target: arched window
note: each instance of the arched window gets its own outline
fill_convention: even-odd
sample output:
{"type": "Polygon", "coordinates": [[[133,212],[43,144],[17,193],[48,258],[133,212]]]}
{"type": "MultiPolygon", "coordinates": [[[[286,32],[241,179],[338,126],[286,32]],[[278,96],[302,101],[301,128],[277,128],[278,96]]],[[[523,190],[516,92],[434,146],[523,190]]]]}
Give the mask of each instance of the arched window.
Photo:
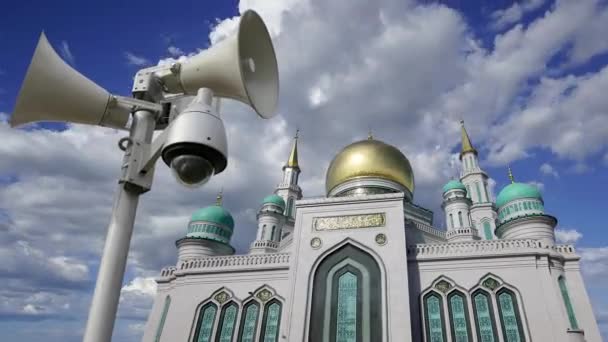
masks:
{"type": "Polygon", "coordinates": [[[467,198],[471,199],[471,193],[470,186],[468,185],[466,186],[467,190],[467,198]]]}
{"type": "Polygon", "coordinates": [[[259,304],[255,301],[251,301],[244,306],[243,313],[241,319],[239,332],[239,342],[253,342],[255,341],[257,325],[260,308],[259,304]]]}
{"type": "Polygon", "coordinates": [[[460,228],[464,227],[462,215],[462,212],[459,211],[458,214],[459,226],[460,228]]]}
{"type": "Polygon", "coordinates": [[[346,245],[326,257],[319,265],[314,275],[311,302],[309,341],[341,342],[382,341],[382,321],[381,300],[382,294],[380,269],[373,257],[358,248],[351,245],[346,245]]]}
{"type": "Polygon", "coordinates": [[[270,240],[274,240],[275,238],[276,230],[276,226],[274,225],[273,224],[270,238],[270,240]]]}
{"type": "Polygon", "coordinates": [[[478,198],[478,202],[480,203],[485,201],[482,198],[480,189],[479,182],[477,182],[475,183],[477,196],[478,198]]]}
{"type": "Polygon", "coordinates": [[[221,313],[219,322],[218,327],[219,330],[216,337],[216,342],[231,342],[233,338],[235,327],[236,319],[238,312],[238,307],[236,303],[231,302],[223,306],[221,313]]]}
{"type": "Polygon", "coordinates": [[[484,233],[486,240],[492,240],[493,238],[492,230],[491,227],[490,222],[486,221],[483,224],[484,229],[484,233]]]}
{"type": "Polygon", "coordinates": [[[158,325],[155,337],[155,342],[159,342],[162,333],[166,318],[169,308],[171,302],[171,298],[170,296],[166,296],[160,321],[158,325]]]}
{"type": "Polygon", "coordinates": [[[501,289],[497,294],[498,309],[502,328],[503,338],[505,342],[524,342],[525,340],[522,327],[516,298],[513,292],[507,289],[501,289]]]}
{"type": "Polygon", "coordinates": [[[201,308],[199,312],[197,325],[195,331],[194,341],[199,342],[210,342],[212,336],[217,309],[216,305],[212,303],[208,303],[201,308]]]}
{"type": "Polygon", "coordinates": [[[570,324],[570,328],[575,330],[579,330],[578,324],[568,291],[564,277],[560,276],[558,279],[558,282],[563,301],[566,309],[570,324]]]}
{"type": "Polygon", "coordinates": [[[449,226],[450,228],[454,228],[454,225],[453,216],[451,212],[449,215],[449,226]]]}
{"type": "Polygon", "coordinates": [[[446,337],[444,323],[445,321],[443,313],[441,296],[435,292],[430,292],[429,294],[425,295],[423,300],[424,302],[425,319],[426,339],[427,342],[446,342],[446,337]]]}
{"type": "Polygon", "coordinates": [[[465,295],[458,291],[454,291],[448,295],[448,303],[451,325],[452,342],[471,342],[472,338],[469,321],[470,323],[467,305],[467,301],[465,295]]]}
{"type": "Polygon", "coordinates": [[[267,303],[265,307],[261,335],[261,342],[277,342],[279,335],[279,329],[281,313],[281,304],[278,300],[274,299],[267,303]]]}
{"type": "Polygon", "coordinates": [[[496,327],[494,321],[493,311],[490,299],[490,295],[486,292],[482,290],[479,290],[473,293],[473,304],[476,327],[477,334],[479,342],[497,342],[498,340],[496,333],[496,327]]]}
{"type": "Polygon", "coordinates": [[[285,216],[289,217],[293,217],[294,213],[293,214],[294,199],[290,197],[288,200],[287,205],[285,216]]]}

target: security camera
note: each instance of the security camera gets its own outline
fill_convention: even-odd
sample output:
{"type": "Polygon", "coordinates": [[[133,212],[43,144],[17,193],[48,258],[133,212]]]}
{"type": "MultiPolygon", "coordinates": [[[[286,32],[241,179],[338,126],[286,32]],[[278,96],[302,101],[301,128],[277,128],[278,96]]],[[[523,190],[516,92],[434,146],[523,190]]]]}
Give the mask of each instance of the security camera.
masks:
{"type": "Polygon", "coordinates": [[[227,166],[227,140],[224,125],[219,115],[212,106],[212,91],[205,88],[199,90],[198,94],[184,110],[174,118],[170,125],[165,144],[161,153],[163,161],[171,168],[173,174],[179,182],[188,187],[196,187],[205,184],[213,175],[222,172],[227,166]]]}

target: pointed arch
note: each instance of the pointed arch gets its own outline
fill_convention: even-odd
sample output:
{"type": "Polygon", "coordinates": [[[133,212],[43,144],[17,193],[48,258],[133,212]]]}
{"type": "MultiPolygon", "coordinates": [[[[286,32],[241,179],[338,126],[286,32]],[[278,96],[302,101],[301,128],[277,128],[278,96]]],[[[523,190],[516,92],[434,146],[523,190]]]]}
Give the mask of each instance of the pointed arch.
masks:
{"type": "Polygon", "coordinates": [[[346,239],[345,241],[323,255],[313,269],[309,334],[309,341],[374,341],[382,339],[382,275],[381,268],[375,257],[346,239]]]}
{"type": "Polygon", "coordinates": [[[216,334],[215,342],[231,342],[233,338],[236,326],[237,319],[239,308],[238,304],[234,301],[230,301],[223,306],[219,317],[218,330],[216,334]]]}
{"type": "Polygon", "coordinates": [[[278,342],[279,338],[280,325],[282,308],[282,302],[275,298],[265,304],[260,337],[260,341],[265,342],[278,342]]]}
{"type": "Polygon", "coordinates": [[[202,306],[199,311],[195,329],[193,341],[198,342],[211,342],[212,337],[217,314],[218,305],[211,301],[209,301],[202,306]]]}
{"type": "Polygon", "coordinates": [[[503,337],[505,342],[524,342],[525,338],[522,324],[522,320],[519,314],[519,305],[516,296],[514,292],[505,287],[503,287],[496,292],[497,303],[503,337]]]}
{"type": "Polygon", "coordinates": [[[443,299],[441,294],[435,290],[431,290],[423,296],[422,302],[423,304],[424,320],[423,318],[426,340],[428,342],[445,342],[446,340],[445,318],[443,310],[443,299]]]}
{"type": "Polygon", "coordinates": [[[259,314],[261,311],[261,305],[258,301],[254,299],[249,299],[243,306],[239,328],[239,333],[238,342],[255,342],[256,339],[257,329],[259,318],[259,314]]]}
{"type": "Polygon", "coordinates": [[[473,342],[470,324],[470,316],[468,308],[468,299],[466,293],[457,289],[453,289],[447,296],[448,309],[450,322],[452,341],[455,342],[473,342]]]}
{"type": "Polygon", "coordinates": [[[491,296],[489,292],[480,288],[472,294],[473,307],[477,336],[479,342],[497,342],[498,340],[491,296]]]}
{"type": "Polygon", "coordinates": [[[578,324],[572,303],[569,295],[567,286],[565,278],[562,274],[558,278],[558,283],[564,304],[568,317],[571,329],[578,330],[579,328],[578,324]]]}

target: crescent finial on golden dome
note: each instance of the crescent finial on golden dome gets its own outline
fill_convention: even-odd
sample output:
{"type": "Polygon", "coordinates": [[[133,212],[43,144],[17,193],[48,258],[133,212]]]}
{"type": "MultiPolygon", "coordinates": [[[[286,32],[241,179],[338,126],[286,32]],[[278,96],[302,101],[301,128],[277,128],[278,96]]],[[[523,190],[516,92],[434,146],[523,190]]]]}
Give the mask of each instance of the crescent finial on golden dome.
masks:
{"type": "Polygon", "coordinates": [[[343,148],[332,160],[326,174],[326,189],[328,196],[342,196],[357,190],[363,193],[377,193],[403,191],[410,200],[414,191],[414,175],[409,161],[401,151],[395,147],[376,139],[366,139],[351,144],[343,148]]]}

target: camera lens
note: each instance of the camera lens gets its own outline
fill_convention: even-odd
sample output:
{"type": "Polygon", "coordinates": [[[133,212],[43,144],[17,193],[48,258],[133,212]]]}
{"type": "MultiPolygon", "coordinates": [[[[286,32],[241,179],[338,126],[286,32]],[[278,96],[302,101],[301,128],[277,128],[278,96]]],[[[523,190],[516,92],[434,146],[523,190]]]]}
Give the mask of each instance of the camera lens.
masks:
{"type": "Polygon", "coordinates": [[[202,157],[196,155],[187,154],[174,157],[170,165],[172,172],[178,181],[184,185],[190,187],[196,187],[205,184],[211,177],[214,173],[214,168],[210,162],[202,157]]]}

